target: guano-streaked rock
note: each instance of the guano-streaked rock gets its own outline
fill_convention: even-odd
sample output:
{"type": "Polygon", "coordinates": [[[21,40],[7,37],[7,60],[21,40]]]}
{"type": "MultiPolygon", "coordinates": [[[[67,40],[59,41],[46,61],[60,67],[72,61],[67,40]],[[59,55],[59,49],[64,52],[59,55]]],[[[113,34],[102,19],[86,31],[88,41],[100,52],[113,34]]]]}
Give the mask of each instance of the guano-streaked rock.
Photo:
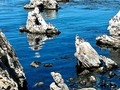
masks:
{"type": "Polygon", "coordinates": [[[114,61],[109,58],[104,57],[106,56],[99,55],[89,43],[90,42],[85,41],[82,39],[80,39],[80,38],[77,34],[75,43],[76,49],[75,56],[78,60],[78,66],[79,66],[84,69],[98,68],[103,66],[107,68],[108,69],[110,69],[117,66],[117,65],[114,61]],[[105,66],[101,64],[104,64],[102,62],[106,63],[105,64],[105,66]]]}
{"type": "Polygon", "coordinates": [[[0,29],[0,90],[27,90],[26,78],[24,72],[23,73],[23,68],[20,63],[17,56],[16,55],[12,47],[8,41],[5,36],[0,29]]]}

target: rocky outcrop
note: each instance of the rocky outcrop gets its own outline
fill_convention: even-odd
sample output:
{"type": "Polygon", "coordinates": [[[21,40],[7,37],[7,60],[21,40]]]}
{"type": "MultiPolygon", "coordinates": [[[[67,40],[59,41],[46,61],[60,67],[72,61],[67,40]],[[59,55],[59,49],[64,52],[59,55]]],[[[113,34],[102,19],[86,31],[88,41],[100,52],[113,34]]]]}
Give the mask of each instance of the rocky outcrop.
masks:
{"type": "Polygon", "coordinates": [[[41,9],[45,9],[56,10],[60,8],[57,2],[55,1],[57,0],[30,0],[30,4],[27,4],[23,7],[26,9],[34,9],[35,7],[39,7],[41,9]]]}
{"type": "Polygon", "coordinates": [[[110,36],[106,35],[107,34],[98,37],[96,38],[97,42],[97,46],[98,45],[102,47],[106,47],[110,48],[108,47],[116,48],[120,48],[120,10],[109,22],[109,24],[108,29],[110,33],[110,36]]]}
{"type": "Polygon", "coordinates": [[[2,32],[1,30],[0,32],[0,90],[27,90],[26,83],[26,79],[25,75],[23,71],[23,68],[20,63],[17,56],[16,55],[12,47],[8,41],[5,36],[2,32]]]}
{"type": "Polygon", "coordinates": [[[110,69],[117,66],[117,65],[114,61],[109,58],[107,58],[104,56],[98,54],[89,43],[90,42],[85,41],[82,39],[80,39],[80,38],[77,34],[76,39],[76,43],[75,41],[76,49],[75,56],[78,60],[78,66],[79,66],[83,69],[87,69],[96,68],[103,67],[109,69],[110,69]]]}
{"type": "Polygon", "coordinates": [[[20,31],[23,32],[25,32],[23,31],[33,33],[40,34],[58,34],[61,32],[57,30],[53,25],[49,23],[48,25],[42,17],[38,8],[37,6],[34,10],[29,12],[28,14],[28,18],[26,23],[26,27],[20,27],[20,31]]]}
{"type": "Polygon", "coordinates": [[[63,79],[60,73],[55,72],[51,72],[51,74],[54,80],[54,82],[52,82],[50,86],[50,90],[69,90],[68,86],[65,84],[63,79]]]}

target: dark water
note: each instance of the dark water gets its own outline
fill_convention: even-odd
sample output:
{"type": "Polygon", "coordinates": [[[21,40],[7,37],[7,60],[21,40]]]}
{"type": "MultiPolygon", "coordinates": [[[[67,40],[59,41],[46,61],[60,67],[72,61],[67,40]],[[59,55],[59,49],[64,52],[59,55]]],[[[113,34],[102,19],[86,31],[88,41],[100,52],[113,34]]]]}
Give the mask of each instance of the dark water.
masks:
{"type": "MultiPolygon", "coordinates": [[[[77,34],[81,37],[90,42],[91,44],[99,54],[104,55],[108,57],[110,57],[119,64],[120,64],[120,52],[116,52],[111,50],[103,49],[102,50],[96,45],[96,41],[95,39],[96,37],[105,33],[108,33],[107,29],[108,25],[108,21],[119,11],[120,7],[120,0],[73,0],[68,3],[60,3],[61,8],[58,12],[54,11],[46,11],[42,13],[43,17],[45,18],[46,22],[49,22],[56,26],[62,33],[60,35],[53,38],[49,38],[45,36],[39,36],[29,35],[25,33],[24,34],[20,34],[19,29],[20,26],[24,26],[26,24],[27,16],[28,11],[24,10],[23,6],[27,3],[29,3],[29,0],[0,0],[0,27],[5,34],[11,44],[15,50],[17,55],[18,56],[21,63],[24,68],[28,83],[28,89],[31,90],[49,90],[49,86],[53,80],[50,74],[51,71],[56,71],[60,72],[63,76],[65,83],[69,84],[68,79],[71,77],[78,79],[76,72],[76,65],[77,61],[75,57],[74,58],[75,47],[74,43],[76,34],[77,34]],[[32,61],[38,61],[42,63],[39,68],[34,68],[30,66],[30,65],[32,61]],[[41,87],[34,87],[35,83],[39,82],[40,81],[44,82],[44,85],[41,87]],[[44,67],[45,62],[46,63],[52,63],[54,67],[44,67]],[[34,43],[35,41],[34,37],[39,37],[41,41],[38,43],[34,43]]],[[[107,78],[106,74],[102,75],[100,74],[96,76],[99,76],[98,80],[106,79],[107,78]]],[[[110,80],[116,83],[117,83],[118,87],[120,87],[119,83],[120,83],[118,79],[114,78],[110,80]]],[[[97,82],[97,84],[91,86],[98,88],[102,90],[103,89],[98,86],[99,82],[97,82]]],[[[80,84],[76,84],[72,87],[79,88],[81,88],[80,84]]],[[[117,70],[113,70],[119,75],[120,72],[118,68],[117,70]]],[[[105,88],[104,90],[109,90],[109,88],[105,88]]]]}

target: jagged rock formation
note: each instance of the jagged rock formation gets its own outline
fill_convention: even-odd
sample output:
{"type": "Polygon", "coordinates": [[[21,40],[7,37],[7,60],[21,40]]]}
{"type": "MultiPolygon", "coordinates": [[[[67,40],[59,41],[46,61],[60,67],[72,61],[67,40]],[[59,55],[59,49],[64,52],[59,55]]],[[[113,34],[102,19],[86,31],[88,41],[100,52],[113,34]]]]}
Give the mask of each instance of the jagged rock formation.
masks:
{"type": "Polygon", "coordinates": [[[17,56],[16,55],[12,47],[8,41],[5,36],[0,29],[0,90],[27,90],[26,85],[26,79],[25,75],[23,71],[23,68],[20,63],[17,56]]]}
{"type": "Polygon", "coordinates": [[[98,45],[102,47],[109,47],[116,48],[120,48],[120,10],[109,22],[108,31],[109,29],[110,35],[110,36],[107,35],[103,35],[96,38],[97,42],[97,46],[98,45]]]}
{"type": "Polygon", "coordinates": [[[92,47],[89,43],[90,42],[87,42],[82,39],[81,40],[77,34],[76,39],[76,43],[75,41],[76,49],[75,56],[78,60],[78,66],[79,66],[83,69],[87,69],[94,68],[98,67],[98,68],[102,66],[103,67],[104,66],[104,68],[110,69],[118,65],[114,62],[114,61],[109,58],[107,58],[104,56],[98,54],[92,47]],[[105,66],[103,65],[105,64],[105,66]]]}
{"type": "Polygon", "coordinates": [[[50,24],[47,24],[41,15],[39,10],[37,6],[34,10],[29,12],[28,15],[28,19],[26,23],[26,27],[20,27],[20,31],[23,32],[23,31],[32,33],[43,34],[58,34],[61,32],[57,30],[53,25],[49,23],[50,24]]]}
{"type": "Polygon", "coordinates": [[[55,72],[51,72],[51,74],[55,82],[52,82],[50,86],[50,90],[69,90],[68,86],[65,84],[63,79],[60,73],[55,72]]]}
{"type": "Polygon", "coordinates": [[[56,10],[60,8],[57,2],[55,1],[57,0],[30,0],[30,4],[27,4],[23,7],[26,9],[35,9],[33,8],[38,7],[44,9],[56,10]]]}

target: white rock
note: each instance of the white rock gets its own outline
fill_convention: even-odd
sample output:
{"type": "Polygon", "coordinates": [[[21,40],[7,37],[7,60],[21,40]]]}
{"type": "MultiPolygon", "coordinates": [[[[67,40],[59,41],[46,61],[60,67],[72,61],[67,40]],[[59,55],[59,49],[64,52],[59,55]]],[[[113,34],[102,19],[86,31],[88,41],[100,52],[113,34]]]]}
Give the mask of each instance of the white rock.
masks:
{"type": "Polygon", "coordinates": [[[44,9],[56,9],[54,10],[59,9],[59,6],[57,2],[55,1],[57,0],[31,0],[30,3],[31,4],[27,4],[23,7],[26,9],[32,9],[36,7],[39,7],[40,9],[40,5],[43,5],[44,7],[44,9]]]}
{"type": "Polygon", "coordinates": [[[106,67],[110,69],[115,66],[117,66],[117,64],[112,60],[108,58],[107,58],[104,56],[99,55],[92,47],[89,43],[90,42],[87,42],[82,39],[81,40],[77,34],[75,43],[76,47],[76,50],[75,55],[78,60],[78,65],[82,65],[83,68],[85,68],[98,67],[102,64],[100,60],[101,60],[105,63],[106,67]]]}
{"type": "Polygon", "coordinates": [[[120,46],[120,10],[109,22],[108,31],[109,29],[110,35],[111,36],[105,35],[103,35],[96,38],[97,42],[97,45],[104,47],[109,47],[107,48],[111,47],[114,48],[118,48],[119,50],[120,46]]]}
{"type": "Polygon", "coordinates": [[[65,84],[63,79],[60,73],[55,72],[51,72],[51,74],[55,82],[52,82],[50,85],[50,90],[69,90],[68,86],[65,84]]]}
{"type": "Polygon", "coordinates": [[[39,10],[38,7],[34,7],[36,8],[34,10],[29,12],[28,14],[28,18],[26,24],[26,28],[22,27],[19,29],[22,31],[30,32],[30,33],[45,34],[58,34],[61,32],[57,30],[53,25],[49,23],[47,24],[41,15],[39,10]]]}
{"type": "Polygon", "coordinates": [[[109,22],[108,30],[110,31],[110,35],[118,35],[116,36],[120,35],[120,10],[109,22]]]}

